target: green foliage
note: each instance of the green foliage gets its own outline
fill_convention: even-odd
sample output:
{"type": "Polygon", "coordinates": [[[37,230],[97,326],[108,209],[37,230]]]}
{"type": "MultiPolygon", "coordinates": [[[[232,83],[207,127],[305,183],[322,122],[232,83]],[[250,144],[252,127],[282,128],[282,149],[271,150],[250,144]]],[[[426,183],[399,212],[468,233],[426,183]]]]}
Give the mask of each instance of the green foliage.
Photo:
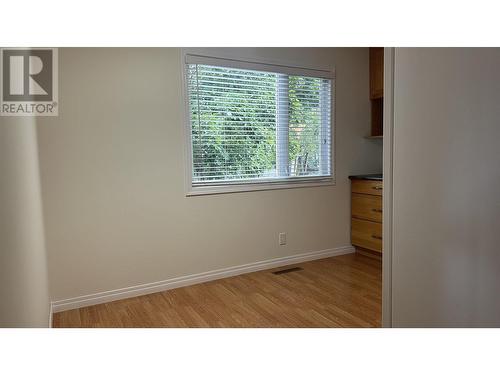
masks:
{"type": "Polygon", "coordinates": [[[294,176],[317,173],[319,170],[319,145],[321,124],[320,105],[320,79],[295,76],[289,76],[289,161],[291,168],[291,175],[294,176]],[[305,163],[304,159],[307,159],[307,165],[298,166],[299,161],[305,163]]]}
{"type": "MultiPolygon", "coordinates": [[[[189,101],[192,129],[193,181],[229,180],[268,177],[276,177],[276,145],[277,75],[273,73],[210,67],[201,65],[190,65],[188,73],[190,94],[189,101]]],[[[314,174],[319,170],[319,136],[320,128],[319,95],[320,79],[289,76],[289,161],[291,175],[314,174]]]]}

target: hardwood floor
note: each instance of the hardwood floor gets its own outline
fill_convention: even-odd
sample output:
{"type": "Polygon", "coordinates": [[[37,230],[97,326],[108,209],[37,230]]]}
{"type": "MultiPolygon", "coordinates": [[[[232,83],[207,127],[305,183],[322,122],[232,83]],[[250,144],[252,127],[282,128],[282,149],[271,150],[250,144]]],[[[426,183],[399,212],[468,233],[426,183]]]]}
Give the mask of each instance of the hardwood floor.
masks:
{"type": "Polygon", "coordinates": [[[77,309],[54,314],[53,327],[379,327],[381,323],[381,261],[358,254],[348,254],[340,256],[313,261],[277,269],[261,271],[134,298],[77,309]],[[302,270],[276,275],[273,271],[301,266],[302,270]]]}

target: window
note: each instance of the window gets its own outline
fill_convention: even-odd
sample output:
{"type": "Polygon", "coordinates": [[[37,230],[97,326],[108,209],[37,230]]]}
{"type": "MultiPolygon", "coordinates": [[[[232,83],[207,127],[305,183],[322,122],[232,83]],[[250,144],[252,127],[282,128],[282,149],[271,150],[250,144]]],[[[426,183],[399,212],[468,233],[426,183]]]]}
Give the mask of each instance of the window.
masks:
{"type": "Polygon", "coordinates": [[[187,55],[186,64],[190,134],[190,182],[192,193],[235,191],[332,183],[332,118],[331,113],[333,72],[294,68],[284,66],[244,62],[187,55]]]}

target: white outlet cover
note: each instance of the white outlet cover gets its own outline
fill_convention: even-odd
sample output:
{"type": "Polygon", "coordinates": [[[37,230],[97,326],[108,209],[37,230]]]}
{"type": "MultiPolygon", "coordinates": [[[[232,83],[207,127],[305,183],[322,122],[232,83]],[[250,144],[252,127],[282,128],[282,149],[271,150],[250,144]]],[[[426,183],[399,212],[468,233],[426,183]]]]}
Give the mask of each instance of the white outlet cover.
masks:
{"type": "Polygon", "coordinates": [[[279,244],[281,245],[285,245],[286,243],[286,233],[279,233],[279,244]]]}

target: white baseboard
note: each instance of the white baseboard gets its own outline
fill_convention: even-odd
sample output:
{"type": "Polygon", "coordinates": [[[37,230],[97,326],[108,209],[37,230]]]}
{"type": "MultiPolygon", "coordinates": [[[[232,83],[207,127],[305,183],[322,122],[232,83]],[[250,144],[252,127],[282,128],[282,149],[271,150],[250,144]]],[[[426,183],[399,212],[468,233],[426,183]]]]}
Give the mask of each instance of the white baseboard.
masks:
{"type": "Polygon", "coordinates": [[[81,296],[52,302],[51,307],[54,313],[123,299],[143,295],[159,292],[200,283],[247,273],[289,265],[324,258],[352,253],[356,250],[351,246],[344,246],[338,248],[322,250],[263,261],[211,271],[150,283],[119,289],[81,296]]]}

